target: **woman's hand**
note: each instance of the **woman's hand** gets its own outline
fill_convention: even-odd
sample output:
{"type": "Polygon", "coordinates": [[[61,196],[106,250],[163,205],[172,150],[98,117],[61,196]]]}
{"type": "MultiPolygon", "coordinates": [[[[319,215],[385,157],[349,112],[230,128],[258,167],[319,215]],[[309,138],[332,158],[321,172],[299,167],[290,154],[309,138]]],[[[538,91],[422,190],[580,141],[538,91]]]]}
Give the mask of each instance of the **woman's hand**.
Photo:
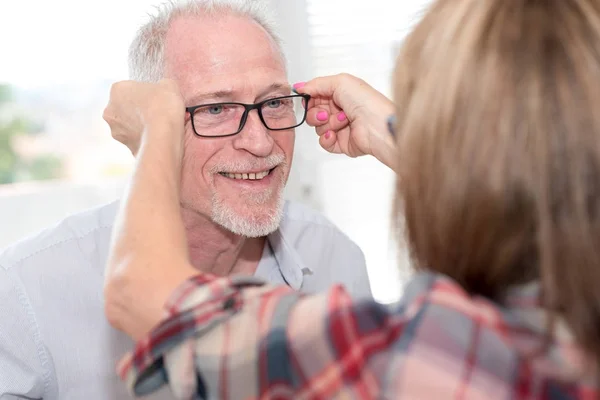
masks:
{"type": "MultiPolygon", "coordinates": [[[[148,134],[148,127],[156,125],[182,125],[185,117],[185,106],[177,84],[173,81],[164,79],[157,83],[147,83],[132,81],[122,81],[112,85],[109,102],[104,111],[103,117],[110,127],[113,138],[127,146],[136,156],[143,139],[143,133],[148,134]]],[[[183,128],[180,135],[176,136],[183,142],[183,128]]],[[[161,133],[157,129],[156,133],[161,133]]]]}
{"type": "Polygon", "coordinates": [[[308,82],[294,85],[295,92],[312,95],[308,106],[307,123],[316,128],[320,145],[329,152],[354,157],[365,155],[372,155],[387,166],[391,168],[394,162],[395,146],[393,138],[388,131],[387,120],[395,113],[393,102],[359,78],[346,74],[316,78],[308,82]]]}

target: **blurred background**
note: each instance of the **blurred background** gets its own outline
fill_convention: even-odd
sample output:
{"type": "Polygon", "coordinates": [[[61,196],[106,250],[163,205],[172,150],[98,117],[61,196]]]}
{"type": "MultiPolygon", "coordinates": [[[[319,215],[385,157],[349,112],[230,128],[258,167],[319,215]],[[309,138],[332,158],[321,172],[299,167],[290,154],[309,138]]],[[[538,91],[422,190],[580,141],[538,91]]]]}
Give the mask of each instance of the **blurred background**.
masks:
{"type": "MultiPolygon", "coordinates": [[[[136,30],[161,0],[106,0],[99,2],[72,0],[2,0],[0,7],[0,249],[57,222],[66,216],[119,198],[132,165],[132,156],[124,147],[113,141],[101,116],[112,82],[127,78],[127,50],[136,30]]],[[[305,81],[315,76],[347,72],[359,76],[389,96],[393,63],[404,36],[417,20],[430,0],[270,0],[276,11],[289,60],[291,82],[305,81]]],[[[376,299],[385,302],[395,301],[401,293],[401,286],[409,271],[406,253],[398,250],[391,232],[391,199],[394,181],[392,173],[369,157],[353,160],[327,154],[319,148],[316,136],[307,126],[298,130],[293,171],[287,189],[287,197],[307,204],[323,213],[361,247],[366,256],[372,288],[376,299]]]]}

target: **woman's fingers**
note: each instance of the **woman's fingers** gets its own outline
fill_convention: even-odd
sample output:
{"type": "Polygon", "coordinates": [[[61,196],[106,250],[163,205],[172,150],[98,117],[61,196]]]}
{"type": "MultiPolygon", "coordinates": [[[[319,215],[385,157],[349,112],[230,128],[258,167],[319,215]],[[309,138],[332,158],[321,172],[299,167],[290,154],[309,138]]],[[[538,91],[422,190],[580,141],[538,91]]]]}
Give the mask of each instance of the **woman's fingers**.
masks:
{"type": "Polygon", "coordinates": [[[321,136],[327,132],[331,130],[328,124],[327,124],[320,127],[316,127],[315,130],[318,136],[321,136]]]}
{"type": "Polygon", "coordinates": [[[336,131],[343,129],[349,125],[349,121],[344,112],[334,107],[330,107],[329,109],[316,107],[308,110],[306,120],[307,124],[316,128],[318,133],[324,133],[325,131],[330,129],[336,131]]]}
{"type": "Polygon", "coordinates": [[[322,148],[331,153],[339,153],[339,146],[337,143],[337,136],[335,132],[331,130],[327,130],[324,134],[320,135],[319,142],[322,148]]]}
{"type": "Polygon", "coordinates": [[[308,110],[307,115],[306,121],[308,125],[315,127],[320,127],[329,123],[330,116],[329,111],[324,108],[315,107],[308,110]]]}

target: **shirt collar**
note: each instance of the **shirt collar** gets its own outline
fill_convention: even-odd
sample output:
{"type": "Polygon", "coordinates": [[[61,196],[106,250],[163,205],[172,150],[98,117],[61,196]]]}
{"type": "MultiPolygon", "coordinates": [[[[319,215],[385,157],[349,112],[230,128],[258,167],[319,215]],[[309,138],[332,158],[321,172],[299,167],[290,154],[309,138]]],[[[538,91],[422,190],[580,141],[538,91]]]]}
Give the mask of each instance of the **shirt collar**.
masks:
{"type": "MultiPolygon", "coordinates": [[[[406,286],[405,290],[404,303],[412,302],[424,297],[430,293],[440,289],[447,291],[452,291],[454,295],[459,295],[465,297],[471,297],[462,289],[460,285],[448,276],[443,275],[432,272],[418,272],[412,278],[406,286]]],[[[537,310],[541,308],[539,301],[540,285],[535,281],[528,284],[514,286],[508,289],[505,297],[503,309],[511,310],[514,309],[537,310]]],[[[481,298],[479,300],[489,301],[481,298]]]]}
{"type": "MultiPolygon", "coordinates": [[[[290,287],[296,290],[300,289],[304,281],[304,276],[313,275],[313,270],[305,264],[293,245],[290,244],[291,239],[287,239],[286,230],[287,223],[284,208],[284,214],[279,228],[271,234],[267,236],[267,240],[279,269],[281,274],[290,287]]],[[[111,206],[110,211],[113,220],[116,216],[120,201],[115,201],[111,206]]]]}
{"type": "MultiPolygon", "coordinates": [[[[540,284],[536,281],[526,284],[514,286],[508,289],[502,305],[493,303],[489,300],[476,296],[472,297],[468,294],[453,280],[446,276],[429,272],[421,272],[414,275],[405,288],[405,294],[399,306],[406,308],[413,304],[423,302],[434,293],[451,292],[451,296],[474,300],[473,304],[489,308],[494,307],[501,313],[506,323],[525,328],[541,336],[547,334],[547,323],[550,315],[541,305],[539,300],[541,288],[540,284]]],[[[554,339],[564,343],[574,342],[573,334],[560,314],[555,320],[554,339]]]]}
{"type": "Polygon", "coordinates": [[[267,236],[267,240],[273,253],[276,262],[283,277],[291,288],[298,290],[302,287],[304,280],[304,276],[313,274],[313,270],[303,263],[299,254],[286,238],[284,230],[285,224],[282,224],[278,230],[267,236]]]}

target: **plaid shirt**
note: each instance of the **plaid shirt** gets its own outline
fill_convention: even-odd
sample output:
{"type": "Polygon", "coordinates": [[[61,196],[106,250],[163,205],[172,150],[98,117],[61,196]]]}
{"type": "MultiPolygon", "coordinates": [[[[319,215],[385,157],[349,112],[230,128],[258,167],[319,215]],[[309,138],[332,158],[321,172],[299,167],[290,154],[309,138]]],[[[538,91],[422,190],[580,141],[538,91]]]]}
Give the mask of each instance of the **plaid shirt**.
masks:
{"type": "Polygon", "coordinates": [[[118,373],[136,396],[151,392],[168,382],[177,399],[384,399],[399,398],[422,399],[535,399],[598,398],[593,378],[586,377],[584,361],[567,329],[559,323],[546,353],[539,351],[544,339],[545,314],[536,304],[538,285],[532,284],[510,292],[506,307],[499,307],[486,299],[470,296],[449,278],[428,274],[419,274],[408,285],[402,302],[392,306],[381,305],[371,300],[353,301],[340,286],[320,295],[304,295],[285,287],[271,287],[251,278],[217,278],[203,274],[184,283],[173,296],[168,305],[168,317],[121,362],[118,373]]]}

